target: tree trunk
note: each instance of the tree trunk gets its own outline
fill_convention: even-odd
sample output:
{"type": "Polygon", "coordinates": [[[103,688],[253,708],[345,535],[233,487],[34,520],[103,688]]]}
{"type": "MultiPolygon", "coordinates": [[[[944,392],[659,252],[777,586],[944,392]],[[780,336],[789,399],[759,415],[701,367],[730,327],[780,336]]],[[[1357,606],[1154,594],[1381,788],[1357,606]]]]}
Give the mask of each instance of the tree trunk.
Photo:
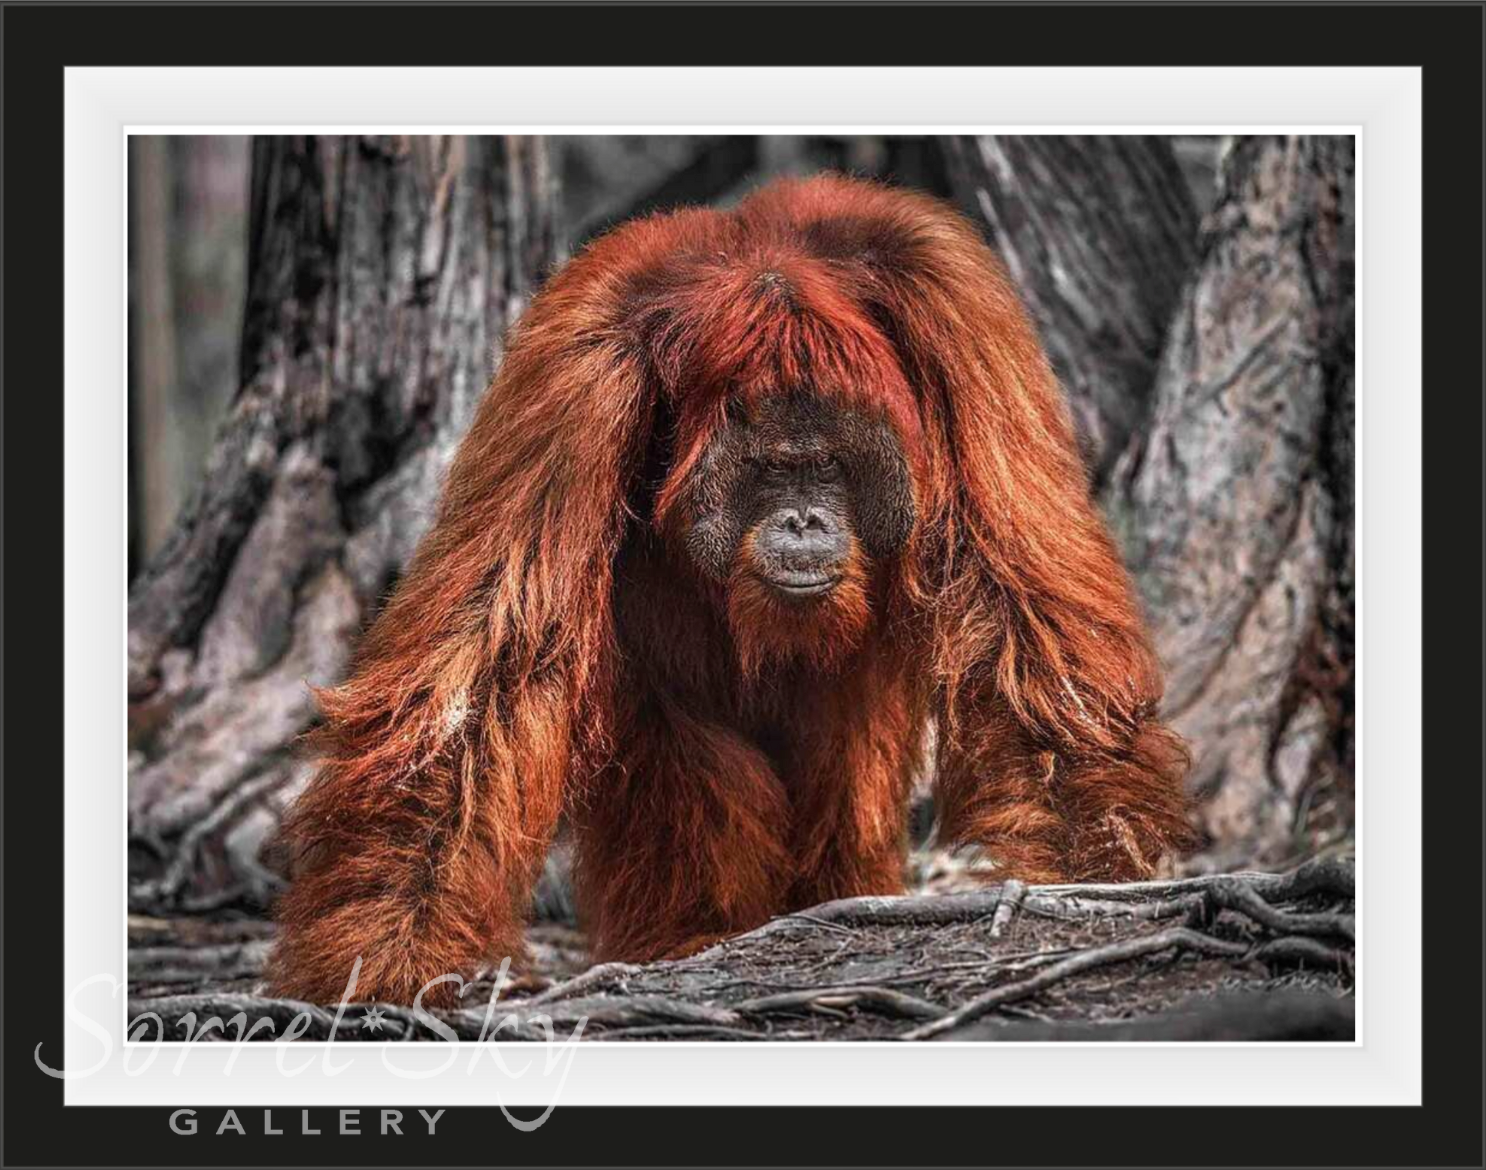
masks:
{"type": "Polygon", "coordinates": [[[245,245],[251,139],[245,136],[195,135],[170,138],[175,192],[171,222],[173,311],[176,323],[177,388],[172,425],[185,435],[186,459],[183,499],[197,486],[220,421],[226,414],[238,387],[238,356],[246,281],[245,245]]]}
{"type": "Polygon", "coordinates": [[[178,358],[173,297],[170,236],[172,225],[170,138],[142,135],[129,140],[132,233],[131,362],[131,423],[135,450],[148,443],[148,458],[134,460],[136,492],[131,514],[135,529],[132,543],[136,558],[145,559],[161,547],[179,510],[188,460],[184,433],[171,417],[172,408],[179,400],[177,389],[178,358]]]}
{"type": "Polygon", "coordinates": [[[944,139],[953,184],[964,209],[979,219],[1029,305],[1054,368],[1068,394],[1080,440],[1096,489],[1104,484],[1112,465],[1148,413],[1149,398],[1164,335],[1196,256],[1199,219],[1168,137],[975,136],[944,139]]]}
{"type": "Polygon", "coordinates": [[[1207,220],[1201,265],[1172,326],[1157,381],[1153,419],[1117,469],[1112,513],[1117,517],[1169,671],[1167,710],[1195,750],[1194,792],[1204,799],[1200,816],[1215,843],[1211,863],[1275,863],[1350,825],[1353,687],[1353,143],[1349,137],[1240,139],[1224,160],[1218,204],[1207,220]]]}
{"type": "Polygon", "coordinates": [[[334,683],[345,671],[352,643],[396,578],[429,520],[442,473],[485,387],[504,331],[554,261],[554,185],[540,138],[262,138],[254,141],[247,292],[237,398],[207,462],[205,480],[162,550],[139,576],[129,598],[131,902],[137,909],[198,908],[238,901],[261,905],[277,885],[262,853],[284,804],[307,778],[308,766],[292,749],[316,715],[310,686],[334,683]]]}

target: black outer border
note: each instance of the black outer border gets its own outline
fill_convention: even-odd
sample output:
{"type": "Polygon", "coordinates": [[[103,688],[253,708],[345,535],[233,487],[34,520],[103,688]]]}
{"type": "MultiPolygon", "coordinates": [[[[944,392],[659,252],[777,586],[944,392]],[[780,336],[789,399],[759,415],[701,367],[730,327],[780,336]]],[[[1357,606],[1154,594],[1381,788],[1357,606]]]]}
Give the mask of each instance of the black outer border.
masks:
{"type": "MultiPolygon", "coordinates": [[[[11,696],[4,831],[8,951],[5,957],[5,1164],[644,1164],[749,1163],[1119,1165],[1481,1165],[1481,639],[1482,235],[1482,7],[1402,5],[858,8],[586,8],[172,6],[4,7],[5,288],[6,529],[25,571],[11,581],[12,644],[5,671],[11,696]],[[1023,1108],[828,1109],[562,1108],[535,1134],[518,1134],[492,1109],[449,1109],[434,1140],[414,1136],[380,1142],[335,1138],[332,1110],[312,1110],[325,1137],[174,1138],[162,1107],[63,1111],[60,1082],[41,1076],[31,1061],[36,1041],[60,1051],[62,655],[62,66],[71,65],[481,65],[497,64],[1412,65],[1424,66],[1425,330],[1425,822],[1424,1106],[1386,1109],[1065,1108],[1055,1120],[1023,1108]]],[[[222,1111],[202,1110],[205,1134],[222,1111]]]]}

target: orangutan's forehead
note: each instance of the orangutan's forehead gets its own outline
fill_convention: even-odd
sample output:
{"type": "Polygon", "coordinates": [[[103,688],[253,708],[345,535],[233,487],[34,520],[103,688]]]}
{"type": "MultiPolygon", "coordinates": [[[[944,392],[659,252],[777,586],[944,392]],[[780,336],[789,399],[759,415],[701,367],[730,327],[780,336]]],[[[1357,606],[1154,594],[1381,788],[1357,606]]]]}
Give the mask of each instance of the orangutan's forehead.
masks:
{"type": "Polygon", "coordinates": [[[722,446],[744,456],[766,454],[777,458],[805,457],[826,453],[841,454],[865,448],[888,448],[896,452],[901,446],[886,419],[853,403],[809,388],[793,387],[774,393],[752,397],[729,412],[730,423],[717,438],[722,446]]]}
{"type": "Polygon", "coordinates": [[[788,436],[798,436],[810,433],[831,433],[850,425],[857,413],[850,408],[837,403],[812,388],[793,387],[760,396],[745,404],[741,404],[735,416],[740,422],[763,435],[778,433],[788,436]]]}

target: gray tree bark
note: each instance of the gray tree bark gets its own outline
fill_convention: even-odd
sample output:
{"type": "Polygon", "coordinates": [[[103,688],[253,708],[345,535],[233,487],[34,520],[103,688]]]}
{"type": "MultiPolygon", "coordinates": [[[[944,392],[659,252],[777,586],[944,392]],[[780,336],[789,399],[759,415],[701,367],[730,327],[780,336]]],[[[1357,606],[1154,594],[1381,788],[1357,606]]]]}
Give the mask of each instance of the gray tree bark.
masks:
{"type": "Polygon", "coordinates": [[[1168,137],[970,136],[943,139],[951,176],[961,206],[979,219],[1027,301],[1055,370],[1066,389],[1093,484],[1102,487],[1114,462],[1148,414],[1151,388],[1165,333],[1197,254],[1198,216],[1168,137]]]}
{"type": "Polygon", "coordinates": [[[131,904],[138,909],[198,909],[235,901],[261,905],[277,886],[263,852],[284,806],[308,776],[294,745],[316,717],[310,686],[335,683],[345,670],[353,641],[388,591],[427,525],[442,473],[489,378],[502,335],[557,258],[553,234],[555,192],[545,144],[538,138],[262,138],[255,140],[240,389],[207,463],[204,481],[163,548],[138,577],[129,598],[131,904]]]}
{"type": "Polygon", "coordinates": [[[1349,137],[1241,138],[1223,160],[1219,198],[1205,229],[1202,261],[1172,326],[1154,390],[1154,416],[1117,467],[1111,505],[1168,667],[1168,713],[1195,749],[1193,784],[1203,824],[1215,842],[1211,864],[1273,863],[1307,851],[1349,826],[1353,753],[1354,492],[1353,143],[1349,137]]]}
{"type": "Polygon", "coordinates": [[[177,336],[176,356],[177,394],[172,425],[184,432],[187,457],[185,497],[196,487],[217,429],[238,388],[238,354],[246,286],[245,238],[251,139],[245,136],[194,135],[171,138],[175,197],[171,223],[172,286],[177,336]]]}
{"type": "Polygon", "coordinates": [[[136,436],[149,436],[149,458],[134,461],[131,546],[134,556],[148,556],[161,546],[180,507],[188,462],[186,435],[171,416],[179,400],[173,278],[170,237],[173,224],[171,189],[170,138],[142,135],[129,140],[129,165],[131,236],[131,372],[132,395],[130,427],[136,436]]]}
{"type": "Polygon", "coordinates": [[[746,136],[629,136],[578,136],[553,141],[561,159],[565,236],[575,251],[594,237],[631,218],[693,205],[717,203],[738,187],[757,169],[761,140],[746,136]]]}

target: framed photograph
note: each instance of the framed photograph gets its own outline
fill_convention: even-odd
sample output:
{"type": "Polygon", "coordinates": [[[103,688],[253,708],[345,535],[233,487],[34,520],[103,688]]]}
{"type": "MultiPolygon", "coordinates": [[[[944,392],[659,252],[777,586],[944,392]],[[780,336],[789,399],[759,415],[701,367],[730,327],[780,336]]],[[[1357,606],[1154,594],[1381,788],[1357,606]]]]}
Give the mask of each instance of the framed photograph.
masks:
{"type": "Polygon", "coordinates": [[[5,14],[7,522],[13,556],[6,810],[6,1165],[480,1165],[603,1165],[1480,1165],[1480,864],[1481,6],[985,6],[17,7],[5,14]]]}

